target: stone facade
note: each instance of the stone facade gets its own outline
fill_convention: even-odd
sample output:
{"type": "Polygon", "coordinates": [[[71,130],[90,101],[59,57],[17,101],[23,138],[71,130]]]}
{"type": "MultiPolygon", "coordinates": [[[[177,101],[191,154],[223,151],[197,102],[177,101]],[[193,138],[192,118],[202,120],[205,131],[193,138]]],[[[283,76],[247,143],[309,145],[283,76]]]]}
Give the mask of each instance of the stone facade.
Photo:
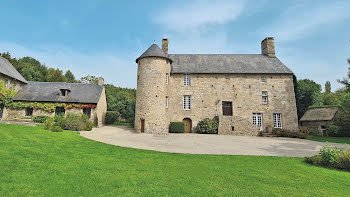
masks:
{"type": "Polygon", "coordinates": [[[7,88],[13,87],[16,92],[18,92],[20,90],[24,83],[14,79],[1,74],[0,75],[0,81],[4,81],[6,83],[7,81],[7,86],[5,83],[5,87],[9,87],[7,88]]]}
{"type": "MultiPolygon", "coordinates": [[[[105,118],[107,110],[107,104],[105,91],[105,87],[103,87],[103,91],[102,92],[99,100],[97,104],[95,109],[92,110],[91,115],[91,119],[94,120],[94,124],[98,127],[100,127],[104,125],[105,123],[105,118]]],[[[101,86],[103,83],[102,81],[102,83],[101,86]]]]}
{"type": "MultiPolygon", "coordinates": [[[[163,40],[163,53],[159,52],[159,48],[153,45],[135,61],[138,63],[136,107],[135,118],[135,128],[137,132],[154,133],[167,133],[170,122],[179,122],[190,119],[192,127],[190,132],[195,132],[198,122],[206,118],[219,117],[219,134],[232,135],[248,135],[255,136],[259,134],[259,131],[270,131],[274,126],[274,113],[281,114],[281,124],[283,129],[294,131],[298,131],[298,123],[292,71],[288,73],[260,74],[237,73],[227,74],[223,73],[219,74],[213,73],[185,73],[190,75],[191,81],[191,86],[184,86],[184,74],[178,73],[171,73],[171,59],[167,58],[168,46],[168,40],[163,40]],[[232,102],[232,115],[223,115],[223,102],[232,102]],[[259,113],[262,117],[262,126],[260,127],[253,125],[253,113],[259,113]],[[191,110],[186,110],[183,109],[184,96],[190,96],[191,110]],[[263,103],[262,95],[263,91],[267,93],[267,104],[263,103]]],[[[275,58],[274,42],[273,38],[266,38],[262,43],[262,54],[270,58],[275,58]]]]}

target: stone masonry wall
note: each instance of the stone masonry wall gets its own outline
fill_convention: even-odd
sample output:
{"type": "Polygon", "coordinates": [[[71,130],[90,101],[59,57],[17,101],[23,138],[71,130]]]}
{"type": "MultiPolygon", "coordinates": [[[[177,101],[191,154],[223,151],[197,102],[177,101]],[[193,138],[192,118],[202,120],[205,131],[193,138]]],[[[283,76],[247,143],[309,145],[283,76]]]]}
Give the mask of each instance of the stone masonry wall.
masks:
{"type": "Polygon", "coordinates": [[[16,92],[20,90],[23,85],[23,83],[19,81],[3,75],[1,73],[0,76],[0,81],[6,81],[7,79],[8,85],[7,83],[8,87],[12,87],[13,84],[16,92]]]}
{"type": "Polygon", "coordinates": [[[105,123],[105,118],[107,110],[107,104],[105,91],[105,87],[104,86],[99,100],[95,109],[93,111],[92,109],[91,117],[94,121],[97,127],[100,127],[104,125],[105,123]]]}
{"type": "MultiPolygon", "coordinates": [[[[221,124],[219,134],[250,135],[256,135],[256,129],[252,130],[252,113],[263,113],[263,128],[269,127],[273,127],[273,113],[282,113],[282,128],[289,130],[296,131],[298,127],[293,81],[293,75],[263,74],[191,74],[191,86],[183,86],[183,74],[172,74],[169,80],[168,90],[169,100],[169,109],[167,109],[167,113],[171,122],[181,121],[185,118],[190,118],[192,121],[192,133],[199,121],[205,118],[212,118],[215,116],[222,116],[222,101],[227,101],[232,102],[233,113],[233,117],[221,117],[223,126],[221,124]],[[183,110],[183,95],[191,95],[191,110],[183,110]],[[262,91],[268,91],[268,104],[262,104],[262,91]],[[265,83],[260,80],[263,75],[268,82],[265,83]],[[235,131],[231,134],[231,126],[235,126],[235,131]]],[[[161,100],[157,102],[150,102],[153,104],[157,103],[162,104],[161,100]]],[[[146,103],[150,101],[146,99],[142,101],[146,103]]],[[[159,116],[154,112],[153,116],[159,116]]],[[[147,109],[152,111],[152,108],[147,109]]]]}
{"type": "MultiPolygon", "coordinates": [[[[135,128],[137,132],[141,132],[141,120],[144,120],[145,125],[144,132],[147,133],[161,133],[168,132],[169,121],[168,116],[170,112],[166,107],[166,96],[168,96],[168,85],[166,85],[166,73],[170,73],[170,64],[167,59],[162,58],[151,57],[147,58],[143,58],[139,60],[138,72],[137,79],[137,88],[135,120],[135,128]]],[[[172,90],[176,92],[176,89],[172,90]]]]}

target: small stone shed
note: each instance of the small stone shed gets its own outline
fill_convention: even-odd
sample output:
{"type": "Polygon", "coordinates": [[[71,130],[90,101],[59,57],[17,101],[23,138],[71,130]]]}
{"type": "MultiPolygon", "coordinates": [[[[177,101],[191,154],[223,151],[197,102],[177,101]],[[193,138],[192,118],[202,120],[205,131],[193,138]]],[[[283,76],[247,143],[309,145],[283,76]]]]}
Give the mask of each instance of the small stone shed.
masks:
{"type": "Polygon", "coordinates": [[[337,107],[317,107],[319,108],[314,108],[308,109],[299,121],[301,126],[307,127],[312,135],[322,136],[326,136],[325,135],[326,126],[329,125],[335,124],[337,121],[341,121],[341,117],[344,112],[343,108],[337,107]]]}

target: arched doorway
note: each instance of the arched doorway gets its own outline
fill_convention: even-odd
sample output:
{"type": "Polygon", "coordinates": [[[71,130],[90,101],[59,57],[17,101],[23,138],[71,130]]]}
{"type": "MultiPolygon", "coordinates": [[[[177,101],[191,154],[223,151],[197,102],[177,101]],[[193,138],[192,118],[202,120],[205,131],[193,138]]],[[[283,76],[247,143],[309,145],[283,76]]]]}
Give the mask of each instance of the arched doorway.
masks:
{"type": "Polygon", "coordinates": [[[191,133],[192,124],[192,120],[189,118],[184,118],[183,120],[185,128],[185,133],[191,133]]]}

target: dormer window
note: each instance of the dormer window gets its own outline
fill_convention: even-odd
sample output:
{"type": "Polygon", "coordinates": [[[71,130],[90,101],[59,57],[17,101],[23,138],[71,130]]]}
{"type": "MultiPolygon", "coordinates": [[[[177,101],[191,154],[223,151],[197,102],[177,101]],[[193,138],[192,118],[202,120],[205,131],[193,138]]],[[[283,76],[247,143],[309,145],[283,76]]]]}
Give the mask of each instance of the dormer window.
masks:
{"type": "Polygon", "coordinates": [[[60,96],[64,97],[69,95],[70,91],[71,90],[65,89],[60,89],[60,96]]]}

